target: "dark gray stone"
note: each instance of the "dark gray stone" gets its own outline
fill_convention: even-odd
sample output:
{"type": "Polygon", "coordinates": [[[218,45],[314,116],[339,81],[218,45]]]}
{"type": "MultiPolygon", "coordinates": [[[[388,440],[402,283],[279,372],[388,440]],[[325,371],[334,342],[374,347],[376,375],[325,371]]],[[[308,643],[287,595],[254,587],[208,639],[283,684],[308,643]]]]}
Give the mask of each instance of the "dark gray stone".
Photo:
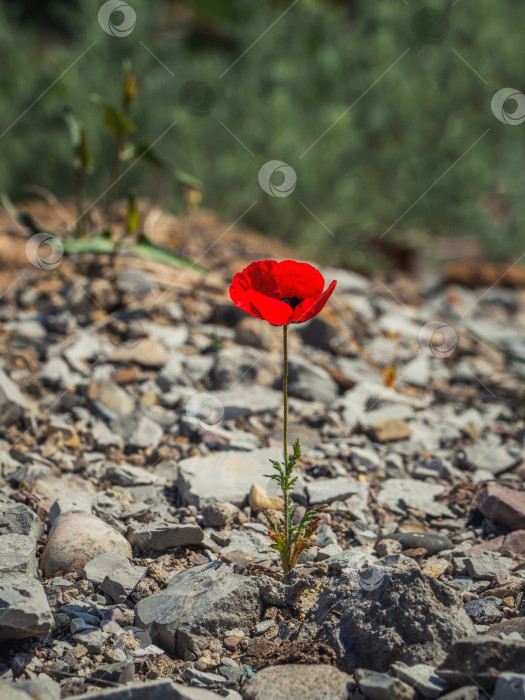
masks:
{"type": "Polygon", "coordinates": [[[385,673],[381,673],[364,669],[356,669],[354,674],[360,690],[367,700],[414,700],[416,696],[416,692],[409,686],[398,678],[389,675],[385,673]]]}
{"type": "Polygon", "coordinates": [[[477,637],[473,636],[455,641],[443,662],[436,671],[438,675],[453,685],[467,685],[473,681],[489,694],[493,691],[498,675],[504,672],[525,673],[525,642],[507,638],[503,639],[487,635],[482,635],[477,637]]]}
{"type": "Polygon", "coordinates": [[[150,550],[157,551],[163,551],[170,548],[179,546],[194,545],[201,543],[204,538],[204,532],[198,525],[188,524],[180,524],[157,522],[152,524],[140,525],[133,525],[128,532],[127,538],[131,545],[135,547],[140,551],[150,550]]]}
{"type": "Polygon", "coordinates": [[[483,625],[496,623],[503,619],[504,615],[498,608],[498,604],[489,598],[482,598],[469,601],[464,604],[465,611],[473,621],[474,623],[483,625]]]}
{"type": "Polygon", "coordinates": [[[0,641],[14,639],[20,639],[30,637],[44,637],[50,632],[54,624],[53,616],[42,584],[35,578],[21,574],[14,576],[2,576],[0,580],[0,641]]]}
{"type": "Polygon", "coordinates": [[[498,677],[494,691],[493,700],[523,700],[525,697],[525,675],[516,673],[503,673],[498,677]]]}
{"type": "Polygon", "coordinates": [[[378,542],[384,539],[396,540],[402,544],[403,549],[422,548],[426,549],[429,555],[435,554],[441,551],[453,548],[453,543],[449,538],[443,535],[431,533],[426,533],[409,532],[405,533],[395,533],[386,535],[378,538],[378,542]]]}
{"type": "Polygon", "coordinates": [[[108,664],[102,664],[96,667],[92,674],[93,677],[99,679],[116,683],[126,683],[134,681],[135,677],[135,667],[133,661],[126,659],[125,661],[108,664]]]}
{"type": "Polygon", "coordinates": [[[393,663],[401,660],[410,665],[419,663],[438,664],[444,659],[451,643],[474,632],[472,623],[462,608],[461,597],[446,585],[422,573],[416,563],[406,557],[397,555],[381,559],[369,577],[366,570],[356,577],[355,572],[344,573],[321,594],[317,606],[308,613],[298,636],[328,643],[336,652],[340,667],[350,671],[354,668],[366,668],[383,672],[393,663]]]}
{"type": "Polygon", "coordinates": [[[130,683],[122,687],[98,690],[79,696],[77,700],[217,700],[217,695],[210,691],[198,688],[191,688],[176,684],[166,678],[144,683],[140,682],[130,683]]]}
{"type": "Polygon", "coordinates": [[[261,610],[258,587],[253,580],[234,573],[233,567],[221,561],[191,568],[176,574],[162,592],[139,601],[135,609],[135,624],[149,633],[153,642],[167,651],[187,660],[194,660],[199,657],[211,638],[216,638],[236,626],[249,631],[259,619],[261,610]]]}

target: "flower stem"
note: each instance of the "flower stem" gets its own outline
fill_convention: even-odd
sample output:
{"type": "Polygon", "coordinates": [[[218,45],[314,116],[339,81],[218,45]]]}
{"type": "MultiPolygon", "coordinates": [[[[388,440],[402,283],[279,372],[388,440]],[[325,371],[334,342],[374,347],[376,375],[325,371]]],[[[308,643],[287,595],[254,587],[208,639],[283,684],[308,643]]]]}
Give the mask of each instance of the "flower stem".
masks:
{"type": "MultiPolygon", "coordinates": [[[[288,398],[287,394],[288,372],[288,345],[287,326],[283,325],[283,398],[284,402],[283,419],[284,464],[285,468],[286,475],[288,471],[288,398]]],[[[284,505],[283,509],[284,531],[285,540],[288,544],[290,540],[289,523],[289,494],[288,489],[283,488],[283,495],[284,505]]],[[[283,567],[286,574],[289,570],[289,562],[283,561],[283,567]]]]}

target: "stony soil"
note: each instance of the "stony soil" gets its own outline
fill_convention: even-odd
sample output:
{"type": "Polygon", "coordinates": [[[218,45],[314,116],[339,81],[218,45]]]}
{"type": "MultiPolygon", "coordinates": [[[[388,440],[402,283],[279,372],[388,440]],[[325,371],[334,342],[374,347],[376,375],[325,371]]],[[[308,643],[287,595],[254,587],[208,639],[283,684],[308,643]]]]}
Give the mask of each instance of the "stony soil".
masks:
{"type": "MultiPolygon", "coordinates": [[[[282,452],[281,331],[234,309],[227,294],[232,272],[250,258],[270,257],[272,243],[253,237],[247,244],[238,233],[230,248],[224,244],[209,276],[129,260],[110,265],[64,265],[50,272],[25,266],[0,299],[0,698],[63,698],[91,693],[90,698],[287,698],[483,698],[525,698],[525,467],[524,380],[525,292],[499,286],[469,289],[431,277],[372,280],[341,270],[323,270],[326,280],[339,282],[328,308],[312,322],[290,331],[290,440],[301,439],[303,454],[295,497],[299,511],[309,504],[330,504],[314,548],[305,553],[296,572],[283,578],[258,508],[279,506],[278,496],[263,475],[282,452]]],[[[188,235],[186,254],[196,260],[201,252],[188,235]]]]}

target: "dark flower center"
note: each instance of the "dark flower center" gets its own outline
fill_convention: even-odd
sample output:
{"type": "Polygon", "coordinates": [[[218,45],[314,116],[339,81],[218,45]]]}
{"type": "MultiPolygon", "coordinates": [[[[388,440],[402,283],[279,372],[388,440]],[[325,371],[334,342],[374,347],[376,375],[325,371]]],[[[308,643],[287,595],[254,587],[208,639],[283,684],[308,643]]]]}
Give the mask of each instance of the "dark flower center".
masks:
{"type": "Polygon", "coordinates": [[[287,303],[293,310],[303,301],[301,298],[295,297],[288,297],[284,298],[281,298],[281,301],[287,303]]]}

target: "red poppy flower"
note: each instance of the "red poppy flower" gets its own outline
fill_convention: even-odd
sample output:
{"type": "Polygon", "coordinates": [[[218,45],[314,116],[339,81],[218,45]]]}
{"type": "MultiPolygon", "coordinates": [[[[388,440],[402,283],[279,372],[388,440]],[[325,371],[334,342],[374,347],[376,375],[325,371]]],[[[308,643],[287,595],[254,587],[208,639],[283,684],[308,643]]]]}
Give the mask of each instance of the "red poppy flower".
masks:
{"type": "Polygon", "coordinates": [[[310,264],[287,260],[280,262],[272,260],[265,260],[252,263],[241,272],[236,274],[230,287],[230,296],[235,305],[257,318],[261,318],[273,325],[285,325],[307,321],[317,315],[322,309],[335,289],[336,280],[324,291],[325,281],[320,272],[310,264]]]}

